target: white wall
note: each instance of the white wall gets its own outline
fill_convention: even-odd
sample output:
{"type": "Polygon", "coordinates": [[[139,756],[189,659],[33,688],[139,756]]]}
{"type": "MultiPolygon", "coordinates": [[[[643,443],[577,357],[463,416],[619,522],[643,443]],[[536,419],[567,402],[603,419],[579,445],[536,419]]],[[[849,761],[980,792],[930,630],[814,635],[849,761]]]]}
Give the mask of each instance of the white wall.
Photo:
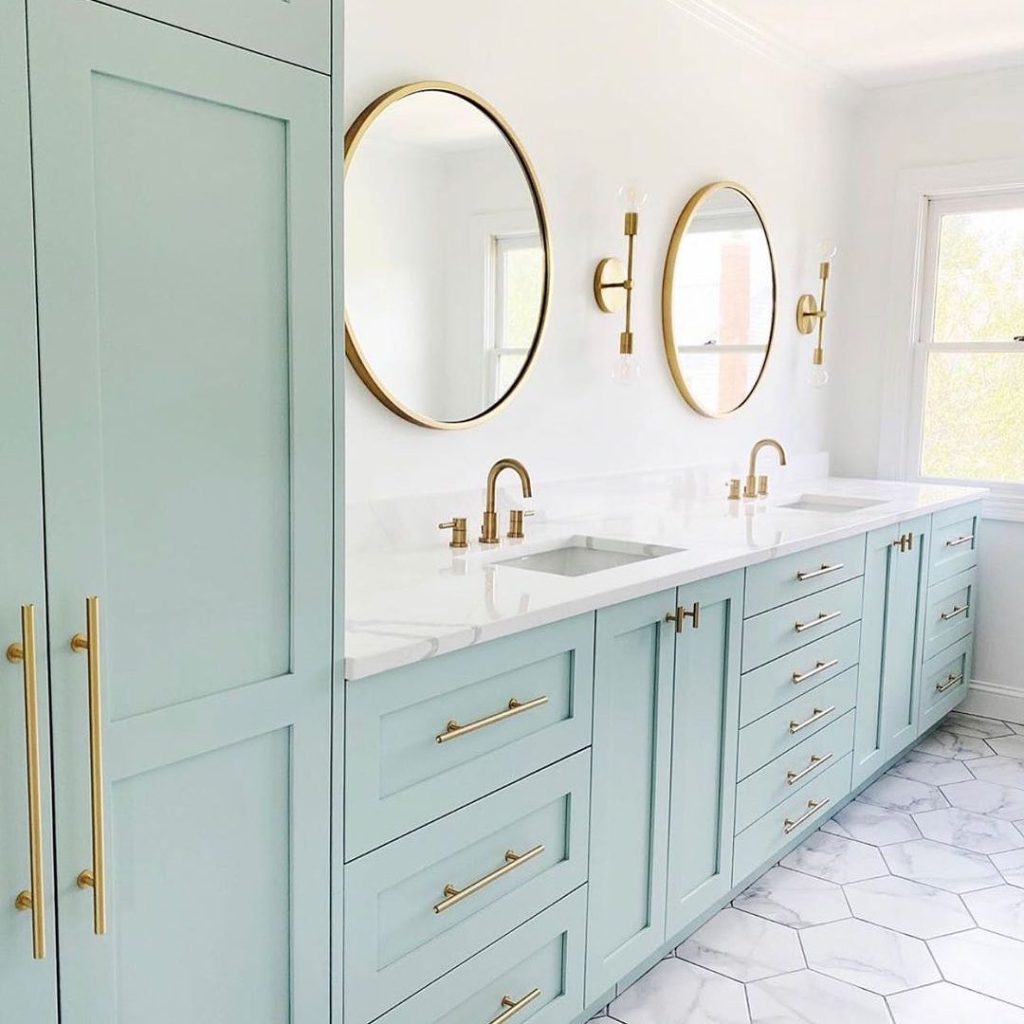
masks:
{"type": "MultiPolygon", "coordinates": [[[[345,123],[384,90],[404,82],[432,77],[456,81],[484,95],[510,120],[536,166],[549,208],[554,254],[553,297],[546,336],[536,367],[520,394],[492,420],[471,430],[434,432],[406,424],[379,405],[349,370],[346,393],[346,471],[348,501],[482,486],[486,470],[501,455],[521,457],[539,481],[635,468],[723,461],[744,456],[757,436],[775,435],[795,453],[824,448],[829,391],[813,391],[806,382],[812,342],[796,334],[793,313],[798,293],[816,287],[816,243],[838,233],[849,160],[849,115],[841,97],[700,24],[668,0],[531,0],[502,4],[466,0],[346,0],[345,123]],[[765,211],[776,254],[780,300],[776,341],[764,384],[744,409],[725,420],[704,420],[686,406],[671,382],[661,341],[660,302],[663,261],[675,219],[688,197],[701,185],[722,177],[742,181],[765,211]],[[645,368],[640,385],[625,390],[610,380],[622,322],[595,309],[591,284],[594,265],[604,255],[625,254],[617,189],[638,176],[652,196],[643,213],[637,253],[636,346],[645,368]]],[[[834,289],[834,323],[842,323],[845,284],[839,276],[834,289]]]]}
{"type": "MultiPolygon", "coordinates": [[[[845,246],[836,262],[835,277],[848,285],[844,330],[833,333],[834,405],[830,436],[834,470],[839,474],[873,476],[879,472],[879,449],[897,439],[883,434],[883,378],[889,347],[907,344],[892,325],[889,304],[898,178],[902,171],[924,167],[1024,159],[1024,68],[884,89],[869,93],[859,110],[854,129],[853,181],[845,246]]],[[[987,525],[982,557],[975,679],[993,685],[994,696],[1007,687],[1020,694],[1019,712],[1024,712],[1024,632],[1012,621],[1024,592],[1024,523],[992,522],[987,525]]]]}

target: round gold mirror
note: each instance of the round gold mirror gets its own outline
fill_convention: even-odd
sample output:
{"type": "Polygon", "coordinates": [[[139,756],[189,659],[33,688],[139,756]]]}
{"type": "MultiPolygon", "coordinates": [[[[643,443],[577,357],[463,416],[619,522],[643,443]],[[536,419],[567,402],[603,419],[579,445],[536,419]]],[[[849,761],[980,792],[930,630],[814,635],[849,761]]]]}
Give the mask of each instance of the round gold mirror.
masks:
{"type": "Polygon", "coordinates": [[[680,392],[694,410],[708,417],[721,417],[741,407],[755,391],[763,375],[772,342],[776,307],[776,278],[770,241],[762,214],[750,194],[736,182],[721,181],[703,187],[688,201],[677,222],[668,251],[663,283],[662,308],[664,342],[670,370],[680,392]]]}
{"type": "Polygon", "coordinates": [[[541,191],[527,154],[507,123],[486,101],[460,86],[441,82],[422,82],[395,89],[376,100],[353,123],[345,139],[345,298],[346,354],[360,378],[384,405],[410,422],[438,429],[466,428],[493,414],[522,384],[536,358],[548,309],[551,263],[548,223],[541,191]]]}

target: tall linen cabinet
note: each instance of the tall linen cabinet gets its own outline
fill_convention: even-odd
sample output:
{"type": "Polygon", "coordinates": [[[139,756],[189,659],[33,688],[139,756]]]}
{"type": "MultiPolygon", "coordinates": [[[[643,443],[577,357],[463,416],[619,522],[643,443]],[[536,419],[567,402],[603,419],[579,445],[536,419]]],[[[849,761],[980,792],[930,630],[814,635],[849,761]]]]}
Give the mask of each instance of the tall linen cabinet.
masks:
{"type": "Polygon", "coordinates": [[[15,658],[0,660],[0,793],[7,816],[0,840],[0,988],[13,1020],[72,1023],[318,1024],[330,1016],[330,860],[333,500],[330,79],[324,74],[91,0],[31,0],[0,5],[2,171],[0,262],[4,507],[0,547],[0,647],[15,658]]]}

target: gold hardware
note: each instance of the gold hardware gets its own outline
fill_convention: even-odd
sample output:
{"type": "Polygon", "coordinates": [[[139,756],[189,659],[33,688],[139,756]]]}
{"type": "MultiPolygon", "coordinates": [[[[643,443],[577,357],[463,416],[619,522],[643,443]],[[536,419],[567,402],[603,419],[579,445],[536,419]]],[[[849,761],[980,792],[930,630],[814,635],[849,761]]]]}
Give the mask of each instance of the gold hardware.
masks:
{"type": "Polygon", "coordinates": [[[736,501],[740,500],[741,494],[740,490],[741,486],[741,482],[739,478],[733,478],[728,482],[729,494],[729,501],[736,501]]]}
{"type": "Polygon", "coordinates": [[[85,635],[78,633],[73,636],[70,643],[73,651],[86,653],[88,657],[88,691],[92,825],[92,868],[83,870],[76,878],[79,888],[93,888],[94,933],[99,936],[106,935],[106,889],[102,733],[100,654],[99,600],[95,595],[86,599],[87,630],[85,635]]]}
{"type": "Polygon", "coordinates": [[[914,546],[914,542],[915,536],[914,532],[907,533],[907,551],[912,551],[914,546]]]}
{"type": "Polygon", "coordinates": [[[442,744],[459,737],[467,735],[485,727],[501,722],[528,711],[546,705],[550,699],[546,696],[542,696],[526,702],[520,702],[514,698],[510,699],[506,709],[464,725],[452,720],[447,723],[446,731],[435,736],[437,743],[442,744]]]}
{"type": "Polygon", "coordinates": [[[766,495],[768,491],[768,479],[764,476],[763,491],[760,490],[756,469],[757,459],[760,451],[766,447],[773,447],[778,451],[780,466],[787,466],[787,458],[785,450],[779,442],[770,438],[765,438],[756,442],[752,448],[750,455],[745,487],[743,493],[744,498],[751,499],[766,495]]]}
{"type": "Polygon", "coordinates": [[[833,705],[826,708],[814,708],[812,716],[802,722],[791,720],[789,727],[789,733],[795,734],[826,717],[836,711],[836,706],[833,705]]]}
{"type": "Polygon", "coordinates": [[[798,331],[804,335],[811,334],[817,326],[818,336],[812,360],[814,366],[824,366],[824,328],[827,315],[826,304],[827,287],[831,270],[831,253],[829,258],[819,264],[819,275],[821,282],[821,292],[820,303],[811,293],[801,295],[798,301],[796,313],[796,323],[798,331]]]}
{"type": "Polygon", "coordinates": [[[829,622],[841,617],[842,612],[840,611],[829,613],[821,612],[816,619],[806,623],[797,622],[795,625],[795,632],[801,633],[829,622]]]}
{"type": "Polygon", "coordinates": [[[496,485],[498,477],[503,470],[510,469],[517,473],[521,481],[523,498],[532,498],[532,486],[529,475],[524,465],[516,459],[504,458],[497,461],[491,468],[488,474],[486,488],[486,506],[484,514],[480,542],[486,545],[496,545],[500,543],[497,526],[496,497],[496,485]]]}
{"type": "Polygon", "coordinates": [[[769,479],[767,475],[758,475],[758,493],[759,497],[765,497],[768,495],[769,479]]]}
{"type": "Polygon", "coordinates": [[[950,674],[945,682],[941,684],[937,684],[936,688],[938,693],[944,693],[953,688],[962,682],[964,678],[963,672],[958,674],[950,674]]]}
{"type": "Polygon", "coordinates": [[[19,892],[15,900],[15,906],[19,911],[32,910],[33,960],[43,960],[46,954],[45,935],[45,901],[43,875],[43,849],[38,708],[37,660],[34,604],[21,606],[21,642],[10,644],[5,653],[9,662],[22,664],[25,720],[26,761],[30,889],[19,892]]]}
{"type": "Polygon", "coordinates": [[[524,539],[524,517],[531,517],[535,514],[533,510],[524,510],[514,509],[510,511],[509,528],[506,536],[510,539],[524,539]]]}
{"type": "Polygon", "coordinates": [[[596,266],[593,282],[594,297],[599,309],[605,313],[616,313],[625,310],[625,320],[624,329],[620,334],[619,352],[621,357],[632,357],[634,353],[634,337],[632,329],[632,305],[634,286],[634,262],[635,240],[638,233],[639,217],[639,208],[647,198],[634,186],[626,186],[621,194],[633,201],[636,208],[629,209],[624,216],[624,234],[627,240],[627,261],[625,267],[617,257],[605,257],[596,266]]]}
{"type": "Polygon", "coordinates": [[[443,891],[445,898],[433,907],[434,914],[440,914],[503,877],[516,868],[537,857],[545,851],[545,846],[540,844],[522,854],[518,854],[511,850],[506,851],[503,865],[462,889],[449,884],[445,886],[443,891]]]}
{"type": "Polygon", "coordinates": [[[777,279],[773,250],[764,215],[752,195],[738,182],[725,180],[711,183],[700,188],[687,202],[676,223],[666,257],[662,283],[662,328],[663,342],[669,368],[678,391],[690,407],[700,415],[710,418],[721,418],[742,408],[750,399],[762,381],[771,355],[777,321],[777,279]],[[700,211],[701,205],[723,190],[731,190],[742,196],[751,207],[761,227],[768,254],[771,273],[771,320],[764,348],[764,360],[749,390],[740,400],[713,407],[702,404],[684,376],[677,343],[673,293],[683,240],[700,211]]]}
{"type": "Polygon", "coordinates": [[[952,612],[945,612],[941,613],[940,618],[944,621],[950,621],[962,615],[966,615],[969,610],[969,606],[963,606],[963,607],[954,605],[952,612]]]}
{"type": "Polygon", "coordinates": [[[784,834],[789,835],[809,819],[819,810],[826,806],[831,802],[831,798],[825,798],[819,801],[808,801],[807,808],[804,814],[794,820],[786,818],[784,822],[784,834]]]}
{"type": "Polygon", "coordinates": [[[901,553],[913,550],[914,540],[914,532],[901,535],[897,540],[893,542],[893,547],[898,547],[901,553]]]}
{"type": "Polygon", "coordinates": [[[464,549],[468,547],[467,532],[467,520],[463,517],[454,517],[448,522],[440,523],[437,527],[441,530],[449,529],[453,531],[451,540],[449,546],[456,549],[464,549]]]}
{"type": "Polygon", "coordinates": [[[809,762],[808,766],[798,772],[791,770],[787,772],[787,785],[793,785],[807,776],[832,759],[835,755],[831,752],[825,755],[812,755],[809,762]]]}
{"type": "Polygon", "coordinates": [[[812,571],[797,572],[796,576],[797,580],[801,582],[815,579],[841,570],[845,567],[844,563],[839,563],[832,565],[823,563],[819,569],[812,571]]]}
{"type": "Polygon", "coordinates": [[[946,547],[955,547],[963,545],[963,544],[972,543],[975,539],[973,534],[958,537],[954,539],[948,540],[944,543],[946,547]]]}
{"type": "Polygon", "coordinates": [[[826,661],[817,661],[815,668],[804,673],[793,673],[792,680],[794,684],[801,684],[809,679],[814,677],[839,665],[839,659],[833,659],[826,661]]]}
{"type": "Polygon", "coordinates": [[[495,124],[513,150],[527,182],[538,223],[544,251],[544,283],[537,323],[525,364],[510,389],[493,403],[477,415],[454,421],[438,420],[413,410],[387,388],[372,369],[368,355],[361,348],[346,308],[345,315],[345,354],[365,387],[387,408],[408,422],[433,429],[457,430],[475,426],[493,417],[523,385],[535,366],[550,308],[552,264],[550,230],[545,202],[536,172],[522,142],[502,115],[481,96],[459,85],[442,81],[420,81],[393,89],[378,97],[355,120],[345,134],[344,151],[344,174],[349,172],[360,144],[375,121],[394,104],[408,96],[424,93],[440,93],[458,97],[473,105],[495,124]]]}
{"type": "Polygon", "coordinates": [[[665,621],[675,623],[676,627],[676,633],[681,634],[684,630],[685,622],[688,617],[693,620],[693,629],[700,629],[700,603],[695,601],[692,610],[679,606],[674,613],[668,613],[665,618],[665,621]]]}
{"type": "Polygon", "coordinates": [[[500,1006],[508,1008],[492,1021],[488,1024],[505,1024],[516,1014],[539,997],[541,993],[540,988],[535,988],[519,1000],[514,1000],[509,996],[503,996],[500,1006]]]}

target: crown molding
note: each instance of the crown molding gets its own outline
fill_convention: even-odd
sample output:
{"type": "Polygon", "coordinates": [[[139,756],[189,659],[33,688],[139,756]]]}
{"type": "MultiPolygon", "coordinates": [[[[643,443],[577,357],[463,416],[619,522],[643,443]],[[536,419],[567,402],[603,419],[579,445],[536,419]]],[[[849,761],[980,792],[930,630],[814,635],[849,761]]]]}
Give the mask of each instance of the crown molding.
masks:
{"type": "Polygon", "coordinates": [[[707,27],[723,35],[747,49],[781,66],[791,73],[819,87],[835,93],[853,106],[860,101],[864,93],[853,81],[816,59],[807,52],[793,45],[761,25],[755,24],[727,10],[713,0],[666,0],[673,6],[707,27]]]}

